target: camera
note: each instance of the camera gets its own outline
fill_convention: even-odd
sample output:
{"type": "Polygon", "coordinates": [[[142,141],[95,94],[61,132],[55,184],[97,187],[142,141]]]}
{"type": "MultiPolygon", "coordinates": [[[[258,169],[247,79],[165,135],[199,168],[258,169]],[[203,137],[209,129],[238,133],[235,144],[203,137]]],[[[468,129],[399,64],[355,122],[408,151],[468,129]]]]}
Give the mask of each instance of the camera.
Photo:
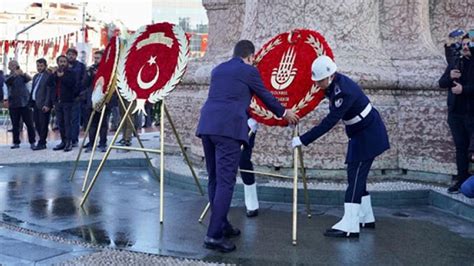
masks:
{"type": "Polygon", "coordinates": [[[456,29],[449,33],[450,44],[447,43],[445,46],[445,54],[448,65],[454,66],[454,67],[459,69],[459,60],[461,56],[462,44],[462,39],[465,34],[465,32],[461,29],[456,29]]]}

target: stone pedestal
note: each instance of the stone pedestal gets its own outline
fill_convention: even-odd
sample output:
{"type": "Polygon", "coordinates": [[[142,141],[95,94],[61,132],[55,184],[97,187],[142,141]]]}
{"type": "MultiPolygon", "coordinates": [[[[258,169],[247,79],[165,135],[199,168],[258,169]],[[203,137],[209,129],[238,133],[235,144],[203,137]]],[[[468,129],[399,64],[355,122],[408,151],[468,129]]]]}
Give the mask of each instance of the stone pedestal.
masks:
{"type": "MultiPolygon", "coordinates": [[[[457,27],[474,27],[474,6],[471,0],[430,1],[426,0],[360,0],[304,1],[262,0],[258,1],[244,0],[203,0],[209,19],[209,41],[208,52],[204,58],[192,62],[183,81],[166,101],[185,144],[195,158],[203,156],[200,140],[194,136],[200,109],[207,96],[210,72],[215,65],[231,57],[233,45],[240,39],[251,39],[258,49],[267,41],[276,34],[296,28],[308,28],[316,30],[325,36],[335,55],[337,63],[341,71],[360,83],[384,119],[390,136],[391,149],[376,160],[372,169],[379,170],[392,170],[396,172],[417,171],[449,175],[455,173],[453,142],[447,124],[446,91],[439,89],[437,83],[445,68],[442,42],[450,31],[457,27]]],[[[304,149],[306,166],[314,170],[345,170],[344,160],[347,147],[347,138],[344,133],[343,125],[339,124],[331,132],[304,149]]],[[[287,128],[272,128],[264,127],[258,132],[253,162],[258,166],[275,167],[291,167],[292,161],[290,148],[291,130],[287,128]]],[[[306,130],[317,124],[328,112],[327,103],[323,103],[301,121],[301,129],[306,130]]],[[[175,140],[169,136],[166,141],[173,146],[175,140]]]]}

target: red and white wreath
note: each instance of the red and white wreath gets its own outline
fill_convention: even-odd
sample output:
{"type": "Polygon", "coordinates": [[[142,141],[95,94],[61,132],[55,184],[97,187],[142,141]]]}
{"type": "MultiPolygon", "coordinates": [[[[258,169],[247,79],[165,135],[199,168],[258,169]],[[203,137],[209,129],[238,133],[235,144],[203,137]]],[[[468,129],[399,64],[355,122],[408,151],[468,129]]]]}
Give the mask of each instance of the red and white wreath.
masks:
{"type": "MultiPolygon", "coordinates": [[[[322,35],[315,31],[306,29],[297,29],[290,32],[283,33],[276,36],[266,43],[256,55],[255,63],[260,73],[265,86],[280,102],[284,107],[293,111],[301,118],[316,108],[316,107],[324,97],[324,93],[314,83],[311,79],[311,66],[313,61],[320,55],[326,55],[332,58],[334,57],[332,51],[322,35]]],[[[262,101],[257,97],[253,97],[251,101],[250,110],[251,116],[259,122],[271,126],[288,126],[287,121],[277,117],[270,111],[266,107],[262,101]]]]}
{"type": "Polygon", "coordinates": [[[116,70],[119,57],[120,45],[120,41],[118,37],[112,37],[109,42],[103,54],[93,81],[92,102],[92,106],[96,111],[100,111],[103,106],[110,98],[114,91],[113,88],[115,84],[116,78],[116,70]]]}
{"type": "Polygon", "coordinates": [[[179,82],[185,72],[188,61],[189,47],[189,43],[184,31],[177,25],[166,23],[156,23],[158,24],[148,25],[141,28],[132,36],[121,53],[121,62],[118,68],[119,74],[118,85],[121,95],[129,102],[136,100],[137,106],[133,112],[140,111],[146,114],[144,106],[146,101],[154,103],[163,99],[172,91],[179,82]]]}

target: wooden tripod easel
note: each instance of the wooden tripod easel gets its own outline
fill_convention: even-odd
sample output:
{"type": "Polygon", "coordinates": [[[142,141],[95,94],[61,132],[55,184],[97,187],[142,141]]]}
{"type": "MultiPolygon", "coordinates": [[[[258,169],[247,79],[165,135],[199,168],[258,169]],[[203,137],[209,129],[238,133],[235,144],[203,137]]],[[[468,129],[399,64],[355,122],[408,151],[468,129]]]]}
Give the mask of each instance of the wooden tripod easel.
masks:
{"type": "MultiPolygon", "coordinates": [[[[292,238],[293,245],[297,245],[297,216],[298,184],[298,171],[300,167],[303,182],[305,202],[306,205],[307,217],[310,218],[312,217],[310,207],[308,191],[307,186],[307,178],[306,174],[301,146],[294,149],[294,159],[293,163],[294,173],[293,177],[281,175],[270,173],[261,172],[249,170],[245,170],[239,169],[240,172],[251,173],[267,176],[271,176],[279,178],[293,178],[293,203],[292,207],[293,211],[292,238]]],[[[208,202],[201,214],[198,220],[199,223],[201,223],[207,214],[210,208],[210,203],[208,202]]],[[[296,126],[293,133],[293,136],[299,136],[299,130],[298,126],[296,126]]]]}
{"type": "Polygon", "coordinates": [[[176,129],[169,113],[165,105],[165,102],[163,98],[161,105],[160,124],[160,150],[145,148],[139,138],[136,130],[132,122],[131,115],[132,103],[127,108],[123,100],[119,95],[120,103],[126,110],[116,132],[113,137],[112,141],[99,165],[97,170],[92,179],[81,201],[80,206],[82,207],[87,199],[89,194],[95,183],[112,149],[144,152],[147,158],[147,160],[155,175],[157,176],[149,158],[147,153],[156,153],[160,154],[160,173],[159,177],[160,183],[160,223],[163,223],[164,217],[164,119],[165,115],[172,128],[173,133],[176,138],[185,159],[190,169],[201,195],[205,195],[203,191],[196,174],[189,159],[176,129]],[[132,147],[118,146],[114,145],[122,128],[127,120],[130,123],[140,145],[140,148],[132,147]]]}

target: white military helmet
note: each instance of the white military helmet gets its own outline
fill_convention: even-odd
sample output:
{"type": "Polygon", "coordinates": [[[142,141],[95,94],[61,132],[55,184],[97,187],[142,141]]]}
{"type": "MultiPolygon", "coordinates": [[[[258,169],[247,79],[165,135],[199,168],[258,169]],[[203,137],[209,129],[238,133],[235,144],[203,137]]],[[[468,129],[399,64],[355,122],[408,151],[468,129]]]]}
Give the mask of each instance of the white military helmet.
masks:
{"type": "Polygon", "coordinates": [[[329,57],[325,55],[323,55],[318,57],[313,61],[311,69],[312,71],[312,80],[315,81],[319,81],[324,79],[330,76],[336,72],[337,68],[337,67],[333,60],[329,57]]]}

